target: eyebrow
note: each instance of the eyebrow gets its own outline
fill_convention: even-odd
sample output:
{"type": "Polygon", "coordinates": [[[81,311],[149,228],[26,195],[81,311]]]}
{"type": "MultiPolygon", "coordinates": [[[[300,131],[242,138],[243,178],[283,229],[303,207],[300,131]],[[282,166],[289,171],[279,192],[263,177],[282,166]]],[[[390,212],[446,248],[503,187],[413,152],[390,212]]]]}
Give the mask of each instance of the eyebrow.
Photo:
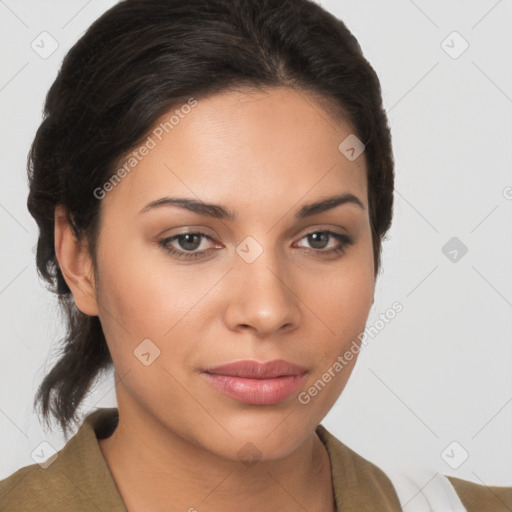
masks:
{"type": "MultiPolygon", "coordinates": [[[[207,203],[202,201],[193,199],[176,197],[163,197],[147,204],[139,213],[142,214],[154,209],[167,206],[175,206],[208,217],[233,221],[236,219],[236,214],[231,210],[220,205],[207,203]]],[[[303,219],[329,210],[341,205],[349,204],[353,204],[365,210],[363,203],[354,195],[350,193],[345,193],[338,195],[329,197],[303,206],[295,215],[295,219],[303,219]]]]}

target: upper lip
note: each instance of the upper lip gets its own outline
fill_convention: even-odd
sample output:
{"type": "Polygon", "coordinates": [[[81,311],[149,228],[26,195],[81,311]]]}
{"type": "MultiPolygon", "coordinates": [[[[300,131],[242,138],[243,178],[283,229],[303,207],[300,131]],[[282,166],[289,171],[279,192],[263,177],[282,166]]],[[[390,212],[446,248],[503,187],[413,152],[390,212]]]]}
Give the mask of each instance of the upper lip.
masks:
{"type": "Polygon", "coordinates": [[[214,367],[208,368],[204,371],[207,373],[220,375],[231,376],[246,378],[267,379],[285,376],[301,375],[307,372],[307,368],[292,363],[285,360],[280,359],[266,362],[261,362],[253,360],[241,360],[214,367]]]}

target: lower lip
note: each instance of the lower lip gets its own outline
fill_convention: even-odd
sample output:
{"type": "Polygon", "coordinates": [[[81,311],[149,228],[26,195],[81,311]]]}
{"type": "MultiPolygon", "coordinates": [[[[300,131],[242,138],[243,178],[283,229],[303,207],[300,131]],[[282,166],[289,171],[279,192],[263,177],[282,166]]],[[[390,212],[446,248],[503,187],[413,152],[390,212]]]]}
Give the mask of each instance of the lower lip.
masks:
{"type": "Polygon", "coordinates": [[[241,402],[256,405],[268,405],[280,402],[299,390],[306,378],[306,373],[300,375],[284,376],[275,378],[263,379],[245,378],[215,374],[204,373],[210,384],[225,394],[241,402]]]}

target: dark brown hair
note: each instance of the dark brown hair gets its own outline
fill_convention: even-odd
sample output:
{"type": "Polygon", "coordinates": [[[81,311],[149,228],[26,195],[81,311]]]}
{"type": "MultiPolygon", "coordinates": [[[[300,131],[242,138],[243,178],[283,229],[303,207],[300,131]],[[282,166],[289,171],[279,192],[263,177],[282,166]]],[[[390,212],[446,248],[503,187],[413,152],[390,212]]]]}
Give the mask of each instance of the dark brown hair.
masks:
{"type": "Polygon", "coordinates": [[[54,217],[56,205],[65,205],[76,238],[87,244],[94,264],[102,201],[93,192],[112,176],[120,159],[144,139],[156,121],[173,107],[193,97],[197,99],[233,88],[263,89],[280,85],[311,93],[332,106],[332,113],[349,122],[358,138],[364,143],[367,168],[368,198],[376,277],[380,267],[381,241],[392,223],[394,166],[389,126],[382,104],[380,84],[376,73],[364,57],[357,41],[343,22],[310,0],[126,0],[120,2],[97,19],[66,55],[59,72],[46,97],[43,120],[35,136],[28,158],[29,193],[28,208],[40,229],[36,257],[38,271],[58,297],[66,318],[67,332],[61,344],[60,358],[39,386],[34,402],[41,405],[43,418],[48,422],[50,413],[56,418],[65,434],[76,417],[77,409],[96,378],[113,366],[99,318],[80,312],[59,268],[54,249],[54,217]]]}

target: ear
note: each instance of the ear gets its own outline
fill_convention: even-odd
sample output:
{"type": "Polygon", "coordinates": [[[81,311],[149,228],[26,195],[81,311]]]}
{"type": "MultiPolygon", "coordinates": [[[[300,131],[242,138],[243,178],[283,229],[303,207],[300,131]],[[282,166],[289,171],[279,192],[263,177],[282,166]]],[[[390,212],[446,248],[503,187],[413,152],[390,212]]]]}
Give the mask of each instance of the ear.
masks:
{"type": "Polygon", "coordinates": [[[98,316],[99,312],[96,297],[96,289],[95,285],[92,261],[85,243],[81,243],[76,239],[71,226],[68,221],[66,215],[66,208],[62,205],[57,205],[55,211],[55,225],[54,234],[55,252],[58,263],[64,278],[73,295],[77,308],[85,314],[92,316],[98,316]]]}

